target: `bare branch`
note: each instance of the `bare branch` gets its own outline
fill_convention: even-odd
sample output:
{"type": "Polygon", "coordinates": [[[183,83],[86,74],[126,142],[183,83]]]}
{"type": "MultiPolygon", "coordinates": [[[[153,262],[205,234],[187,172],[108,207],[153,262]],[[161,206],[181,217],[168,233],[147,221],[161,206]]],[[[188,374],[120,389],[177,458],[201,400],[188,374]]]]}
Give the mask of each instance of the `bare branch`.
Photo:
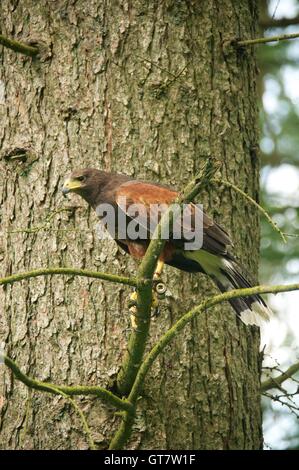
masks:
{"type": "Polygon", "coordinates": [[[261,384],[261,391],[262,393],[274,388],[280,388],[281,384],[285,381],[291,378],[295,374],[299,371],[299,361],[288,368],[287,370],[277,377],[272,377],[265,381],[261,384]]]}
{"type": "MultiPolygon", "coordinates": [[[[299,417],[298,409],[298,405],[292,401],[290,402],[282,400],[281,396],[272,395],[266,392],[263,395],[268,398],[279,403],[283,406],[287,407],[292,414],[298,419],[299,417]]],[[[284,397],[288,399],[288,397],[285,397],[284,395],[284,397]]]]}
{"type": "Polygon", "coordinates": [[[299,38],[299,33],[292,33],[294,34],[289,34],[273,36],[269,37],[258,38],[245,40],[234,40],[230,43],[236,47],[244,47],[248,46],[257,45],[273,42],[277,42],[279,41],[295,39],[299,38]]]}
{"type": "Polygon", "coordinates": [[[264,29],[271,28],[277,28],[286,27],[299,24],[299,16],[297,16],[293,18],[285,18],[275,19],[264,17],[266,18],[260,18],[259,21],[259,26],[264,29]]]}

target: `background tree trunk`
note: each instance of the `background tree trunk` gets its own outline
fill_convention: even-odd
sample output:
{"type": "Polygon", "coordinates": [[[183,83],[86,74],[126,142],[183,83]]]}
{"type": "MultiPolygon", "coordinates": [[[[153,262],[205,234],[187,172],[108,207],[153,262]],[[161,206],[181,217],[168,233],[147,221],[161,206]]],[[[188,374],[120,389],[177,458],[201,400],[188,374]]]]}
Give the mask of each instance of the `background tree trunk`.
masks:
{"type": "MultiPolygon", "coordinates": [[[[195,174],[206,155],[210,153],[223,162],[223,177],[237,184],[254,198],[258,198],[258,142],[256,126],[255,61],[252,49],[237,53],[227,42],[234,37],[254,37],[257,19],[256,2],[252,0],[195,1],[66,1],[46,2],[1,0],[1,34],[21,40],[42,41],[49,45],[49,53],[36,61],[1,48],[0,95],[1,188],[1,275],[47,266],[89,267],[116,273],[135,273],[136,263],[121,253],[111,241],[98,241],[95,234],[96,217],[76,195],[65,201],[58,190],[64,178],[74,168],[92,166],[182,187],[195,174]],[[25,232],[31,228],[41,225],[51,213],[50,231],[25,232]],[[9,159],[16,149],[28,149],[27,160],[9,159]]],[[[128,448],[180,449],[256,449],[262,446],[259,383],[259,334],[256,328],[247,328],[237,321],[230,307],[222,306],[202,315],[181,333],[155,364],[139,404],[136,424],[128,448]]],[[[130,289],[93,280],[55,276],[24,281],[0,290],[0,332],[8,353],[30,375],[57,383],[73,384],[84,383],[106,386],[114,381],[127,345],[129,321],[126,302],[130,289]]],[[[88,448],[81,424],[65,399],[29,391],[3,367],[1,371],[1,448],[20,449],[81,449],[88,448]]],[[[231,232],[237,254],[250,272],[257,273],[259,240],[258,217],[254,209],[229,190],[220,189],[206,194],[204,207],[231,232]]],[[[154,343],[187,308],[198,303],[216,290],[204,276],[185,274],[166,267],[164,277],[171,293],[163,304],[161,316],[152,322],[150,344],[154,343]]],[[[85,413],[97,445],[104,449],[121,419],[96,399],[77,399],[85,413]]]]}

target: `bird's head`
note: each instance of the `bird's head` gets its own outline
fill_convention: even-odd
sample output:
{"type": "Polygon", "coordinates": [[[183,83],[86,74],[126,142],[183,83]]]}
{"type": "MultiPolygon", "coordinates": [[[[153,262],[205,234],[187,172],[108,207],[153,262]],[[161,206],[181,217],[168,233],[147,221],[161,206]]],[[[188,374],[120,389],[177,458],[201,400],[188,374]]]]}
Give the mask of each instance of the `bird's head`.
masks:
{"type": "Polygon", "coordinates": [[[104,178],[104,173],[96,169],[92,168],[87,168],[85,169],[75,170],[64,182],[62,189],[63,196],[71,192],[78,194],[91,203],[90,199],[95,199],[102,186],[104,178]]]}
{"type": "Polygon", "coordinates": [[[90,169],[85,169],[81,170],[77,170],[72,173],[64,182],[63,186],[62,187],[62,191],[64,195],[68,194],[70,192],[80,193],[86,189],[93,180],[94,179],[90,177],[93,175],[93,171],[90,169]]]}

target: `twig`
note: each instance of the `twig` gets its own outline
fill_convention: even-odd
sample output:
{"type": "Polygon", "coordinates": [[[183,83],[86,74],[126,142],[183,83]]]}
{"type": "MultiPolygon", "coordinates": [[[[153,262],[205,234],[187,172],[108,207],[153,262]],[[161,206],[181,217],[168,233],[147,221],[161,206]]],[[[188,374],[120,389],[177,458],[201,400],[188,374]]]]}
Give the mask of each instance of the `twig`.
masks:
{"type": "Polygon", "coordinates": [[[49,228],[45,225],[46,226],[36,226],[31,228],[25,229],[17,229],[4,232],[11,235],[12,234],[18,234],[23,233],[30,234],[34,234],[38,232],[42,232],[42,231],[50,233],[62,233],[66,234],[73,233],[85,233],[83,234],[90,233],[94,233],[94,230],[87,230],[73,229],[67,228],[69,229],[63,229],[49,228]]]}
{"type": "Polygon", "coordinates": [[[296,418],[299,418],[298,409],[298,405],[296,404],[292,404],[284,401],[279,397],[265,392],[263,395],[268,398],[279,403],[283,406],[286,406],[290,411],[296,418]]]}
{"type": "Polygon", "coordinates": [[[161,66],[155,62],[152,61],[137,54],[135,54],[135,57],[140,60],[150,64],[165,72],[175,79],[177,79],[177,76],[165,68],[161,66]]]}
{"type": "Polygon", "coordinates": [[[32,378],[23,373],[14,361],[3,354],[0,358],[4,360],[4,364],[12,371],[15,377],[29,388],[51,393],[57,394],[58,392],[70,396],[82,395],[87,396],[93,395],[99,398],[104,402],[124,411],[132,412],[132,405],[126,400],[122,400],[111,392],[99,386],[87,386],[83,385],[69,386],[59,385],[41,381],[32,378]]]}
{"type": "Polygon", "coordinates": [[[259,25],[263,28],[265,29],[270,28],[274,28],[287,27],[291,25],[295,25],[299,24],[299,16],[297,16],[293,18],[278,18],[280,19],[261,18],[259,21],[259,25]]]}
{"type": "Polygon", "coordinates": [[[139,267],[137,278],[137,319],[138,329],[132,332],[129,341],[127,354],[125,356],[117,381],[118,390],[124,395],[128,394],[131,389],[133,383],[140,365],[145,348],[150,324],[150,314],[152,295],[152,280],[157,262],[165,244],[166,240],[161,237],[163,233],[167,228],[172,226],[173,219],[176,217],[176,213],[182,203],[189,203],[196,195],[209,181],[218,169],[218,166],[208,158],[199,173],[192,182],[188,184],[185,190],[174,202],[175,206],[171,205],[162,217],[153,234],[145,255],[139,267]]]}
{"type": "Polygon", "coordinates": [[[287,370],[277,377],[272,377],[265,381],[261,384],[261,392],[265,392],[273,388],[279,388],[279,387],[283,382],[292,377],[295,373],[299,371],[299,361],[288,368],[287,370]]]}
{"type": "MultiPolygon", "coordinates": [[[[38,232],[42,230],[52,231],[59,232],[60,230],[60,229],[50,229],[49,230],[48,225],[55,216],[55,215],[59,214],[63,212],[73,212],[73,208],[72,207],[68,208],[61,208],[57,210],[52,212],[46,217],[41,225],[40,225],[26,229],[17,229],[6,232],[10,234],[21,233],[34,233],[38,232]]],[[[69,231],[67,230],[62,230],[60,231],[69,231]]]]}
{"type": "Polygon", "coordinates": [[[36,57],[39,51],[37,47],[30,46],[24,43],[11,39],[7,38],[4,36],[0,34],[0,44],[14,51],[15,52],[23,54],[30,57],[36,57]]]}
{"type": "Polygon", "coordinates": [[[177,75],[171,72],[165,68],[161,66],[155,62],[152,61],[137,54],[135,54],[135,58],[136,57],[140,60],[150,64],[156,67],[162,71],[167,73],[168,75],[172,77],[171,83],[173,83],[173,81],[176,81],[184,71],[186,68],[186,66],[184,66],[180,72],[177,75]]]}
{"type": "Polygon", "coordinates": [[[79,416],[80,417],[83,429],[87,437],[89,444],[90,449],[93,450],[97,450],[91,434],[90,428],[89,427],[85,416],[81,409],[75,401],[66,394],[60,390],[53,386],[52,389],[54,394],[56,389],[57,394],[61,395],[62,396],[69,401],[71,405],[79,416]]]}
{"type": "Polygon", "coordinates": [[[299,235],[298,234],[294,234],[283,232],[283,234],[286,238],[287,237],[299,238],[299,235]]]}
{"type": "Polygon", "coordinates": [[[294,33],[292,34],[279,35],[275,36],[267,37],[251,39],[238,41],[239,40],[233,40],[231,45],[235,45],[237,47],[242,47],[254,45],[258,45],[267,43],[274,42],[299,38],[299,33],[294,33]]]}
{"type": "MultiPolygon", "coordinates": [[[[213,306],[234,298],[245,297],[258,294],[285,292],[299,290],[299,283],[295,284],[270,286],[258,286],[242,289],[237,289],[217,295],[206,300],[182,316],[160,339],[157,343],[145,357],[140,367],[130,393],[127,400],[135,407],[147,374],[156,358],[187,324],[204,311],[213,306]]],[[[111,442],[109,449],[113,450],[122,448],[130,436],[132,430],[133,420],[129,418],[128,413],[125,413],[125,418],[116,434],[111,442]]]]}
{"type": "Polygon", "coordinates": [[[286,390],[283,388],[279,386],[278,388],[281,389],[284,393],[280,395],[277,395],[278,398],[287,398],[291,400],[296,406],[296,404],[292,398],[298,395],[299,395],[299,391],[298,388],[295,392],[291,393],[286,390]]]}
{"type": "Polygon", "coordinates": [[[94,271],[86,270],[88,269],[64,268],[42,268],[34,270],[16,274],[2,278],[0,278],[0,285],[12,284],[23,280],[37,277],[41,276],[58,275],[79,276],[98,279],[122,284],[132,286],[136,286],[138,281],[134,278],[132,278],[94,271]]]}
{"type": "Polygon", "coordinates": [[[233,189],[240,194],[259,210],[264,216],[275,231],[278,232],[282,239],[284,243],[288,243],[285,237],[285,234],[281,231],[277,225],[263,207],[259,205],[256,201],[243,191],[235,185],[232,183],[225,180],[217,179],[213,179],[212,182],[224,185],[233,189]]]}
{"type": "Polygon", "coordinates": [[[276,7],[275,5],[274,11],[272,16],[272,20],[276,19],[275,18],[275,16],[277,12],[278,6],[279,8],[280,0],[277,0],[276,7]]]}

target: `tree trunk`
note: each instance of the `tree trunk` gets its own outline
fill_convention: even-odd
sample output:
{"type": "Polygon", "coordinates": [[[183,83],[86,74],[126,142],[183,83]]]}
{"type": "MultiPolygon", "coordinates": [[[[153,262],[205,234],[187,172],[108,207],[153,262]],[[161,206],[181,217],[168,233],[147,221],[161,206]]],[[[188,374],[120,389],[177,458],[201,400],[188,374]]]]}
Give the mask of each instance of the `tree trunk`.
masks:
{"type": "MultiPolygon", "coordinates": [[[[79,197],[73,196],[66,202],[62,197],[59,186],[72,169],[90,166],[183,187],[197,171],[206,155],[211,154],[221,160],[223,176],[257,199],[259,167],[255,83],[257,73],[253,50],[236,51],[228,42],[235,37],[254,37],[257,20],[255,0],[189,1],[69,1],[46,2],[1,0],[1,34],[23,41],[43,42],[49,49],[40,59],[32,59],[1,48],[0,90],[1,188],[1,276],[39,267],[63,266],[84,267],[115,273],[135,274],[136,263],[121,253],[114,242],[97,240],[95,232],[96,217],[79,197]],[[43,230],[29,230],[44,225],[43,230]]],[[[259,334],[257,328],[242,325],[229,306],[223,305],[201,315],[181,333],[155,363],[138,404],[137,418],[128,448],[149,449],[256,449],[262,446],[259,383],[259,334]]],[[[7,352],[25,372],[40,379],[62,384],[94,384],[109,386],[115,379],[127,344],[129,320],[127,305],[129,288],[88,279],[54,276],[25,281],[0,289],[0,339],[5,342],[7,352]]],[[[83,449],[88,447],[79,419],[65,399],[29,390],[13,378],[10,371],[1,366],[1,449],[83,449]]],[[[258,217],[255,210],[231,190],[220,188],[206,193],[203,204],[206,210],[231,233],[236,253],[249,271],[257,273],[259,240],[258,217]]],[[[164,275],[169,291],[160,316],[152,321],[150,341],[152,345],[187,309],[217,291],[203,275],[190,275],[166,267],[164,275]]],[[[114,410],[94,399],[78,398],[98,447],[105,449],[120,421],[114,410]]]]}

